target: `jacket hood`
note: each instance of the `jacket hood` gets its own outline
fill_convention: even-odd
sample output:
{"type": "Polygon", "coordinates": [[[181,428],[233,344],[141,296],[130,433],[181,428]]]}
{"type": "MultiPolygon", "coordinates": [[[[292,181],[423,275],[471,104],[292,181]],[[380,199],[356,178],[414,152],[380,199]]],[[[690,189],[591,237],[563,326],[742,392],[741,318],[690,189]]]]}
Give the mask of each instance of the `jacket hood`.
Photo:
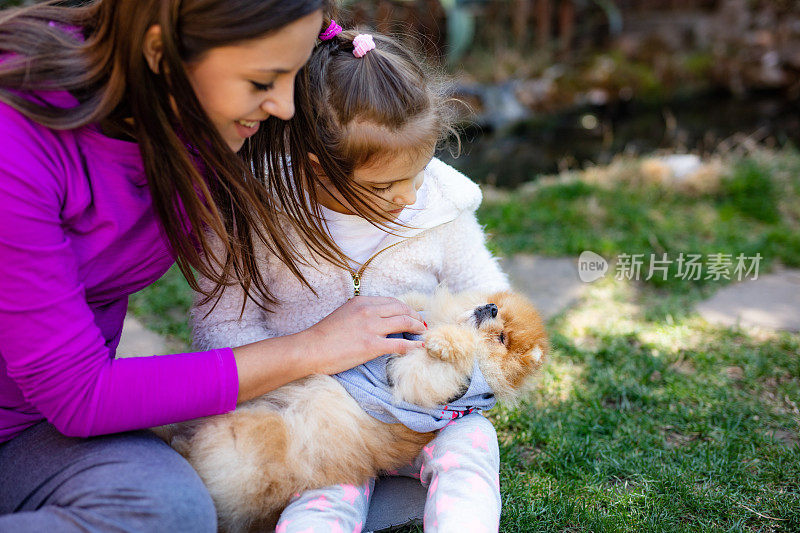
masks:
{"type": "Polygon", "coordinates": [[[397,231],[399,237],[408,238],[430,229],[454,220],[463,213],[476,211],[482,200],[482,194],[479,186],[457,170],[437,158],[433,158],[426,168],[424,182],[418,194],[419,202],[408,208],[414,213],[404,222],[408,227],[401,227],[397,231]]]}
{"type": "Polygon", "coordinates": [[[425,180],[422,187],[425,191],[425,202],[417,216],[412,217],[412,222],[417,219],[440,220],[445,219],[452,220],[464,212],[475,212],[482,201],[482,194],[479,186],[453,167],[434,157],[425,169],[425,180]]]}

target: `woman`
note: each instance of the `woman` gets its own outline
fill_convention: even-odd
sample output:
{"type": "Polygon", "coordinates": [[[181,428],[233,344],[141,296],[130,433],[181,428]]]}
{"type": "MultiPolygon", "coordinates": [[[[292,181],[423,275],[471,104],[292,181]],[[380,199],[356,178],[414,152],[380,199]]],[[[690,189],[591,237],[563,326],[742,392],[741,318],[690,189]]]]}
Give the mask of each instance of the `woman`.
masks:
{"type": "Polygon", "coordinates": [[[0,531],[138,530],[143,531],[214,531],[216,519],[209,496],[186,462],[143,428],[230,411],[236,404],[311,373],[336,373],[388,352],[403,353],[418,343],[385,337],[387,333],[425,330],[417,314],[390,298],[355,298],[313,327],[297,334],[209,352],[114,360],[129,294],[157,280],[175,260],[195,289],[192,269],[218,282],[212,298],[233,278],[249,293],[271,302],[271,294],[254,267],[253,240],[259,240],[280,256],[298,276],[297,257],[276,220],[276,209],[293,215],[314,251],[329,257],[334,249],[299,195],[292,195],[283,154],[265,154],[269,140],[260,122],[290,119],[293,113],[294,76],[309,56],[322,23],[323,1],[211,0],[100,0],[82,9],[43,5],[0,13],[0,253],[0,484],[0,531]],[[213,232],[227,244],[224,258],[212,254],[205,233],[213,232]]]}

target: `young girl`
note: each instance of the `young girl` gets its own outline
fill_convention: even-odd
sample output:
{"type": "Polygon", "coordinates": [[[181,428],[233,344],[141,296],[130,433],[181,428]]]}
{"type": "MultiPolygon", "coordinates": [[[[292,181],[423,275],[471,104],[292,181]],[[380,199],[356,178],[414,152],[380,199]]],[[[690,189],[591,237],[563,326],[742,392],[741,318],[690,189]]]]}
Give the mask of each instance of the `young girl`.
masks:
{"type": "MultiPolygon", "coordinates": [[[[226,290],[219,301],[200,304],[193,307],[194,341],[201,348],[241,344],[264,337],[291,334],[313,324],[355,295],[399,296],[411,291],[431,293],[442,283],[452,291],[508,289],[508,282],[485,245],[485,237],[474,215],[482,197],[478,186],[433,156],[434,149],[449,127],[449,116],[442,89],[405,47],[387,37],[343,32],[332,23],[298,80],[298,100],[307,103],[275,138],[289,138],[292,168],[307,178],[306,196],[310,210],[322,219],[343,260],[330,262],[296,240],[308,261],[300,267],[308,285],[302,283],[266,248],[256,249],[256,260],[278,303],[262,307],[245,299],[241,290],[226,290]]],[[[496,531],[499,523],[498,448],[493,427],[481,414],[469,414],[446,425],[407,471],[429,488],[424,513],[425,531],[496,531]]],[[[364,526],[373,483],[361,487],[341,486],[309,491],[299,496],[284,510],[277,531],[359,531],[364,526]]]]}

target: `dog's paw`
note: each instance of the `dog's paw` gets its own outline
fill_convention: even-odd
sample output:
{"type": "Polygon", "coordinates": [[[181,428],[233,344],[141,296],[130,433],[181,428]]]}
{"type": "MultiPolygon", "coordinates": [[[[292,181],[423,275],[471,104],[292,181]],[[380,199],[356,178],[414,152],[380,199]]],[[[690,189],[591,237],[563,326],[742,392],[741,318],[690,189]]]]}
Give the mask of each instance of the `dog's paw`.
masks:
{"type": "Polygon", "coordinates": [[[481,345],[480,339],[472,329],[451,325],[445,325],[432,330],[425,338],[425,345],[429,356],[450,363],[458,365],[467,364],[471,365],[481,345]]]}

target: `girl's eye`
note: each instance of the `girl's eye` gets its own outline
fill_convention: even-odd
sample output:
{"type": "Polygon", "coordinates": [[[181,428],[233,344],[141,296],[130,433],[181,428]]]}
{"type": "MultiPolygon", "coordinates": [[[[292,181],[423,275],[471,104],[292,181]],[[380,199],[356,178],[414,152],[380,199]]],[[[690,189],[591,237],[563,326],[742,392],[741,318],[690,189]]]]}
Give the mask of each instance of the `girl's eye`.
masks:
{"type": "Polygon", "coordinates": [[[371,187],[373,191],[378,192],[378,193],[388,191],[391,187],[392,186],[391,184],[385,187],[371,187]]]}
{"type": "Polygon", "coordinates": [[[258,82],[252,81],[250,82],[257,91],[266,91],[270,90],[274,87],[274,83],[264,84],[258,82]]]}

